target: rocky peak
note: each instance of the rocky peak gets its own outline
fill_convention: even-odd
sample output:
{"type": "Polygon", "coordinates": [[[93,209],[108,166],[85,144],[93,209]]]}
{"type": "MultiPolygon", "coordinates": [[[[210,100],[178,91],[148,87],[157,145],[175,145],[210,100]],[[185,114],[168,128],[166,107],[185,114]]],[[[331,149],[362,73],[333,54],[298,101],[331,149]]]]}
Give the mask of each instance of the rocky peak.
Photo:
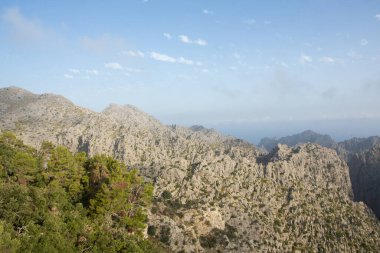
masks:
{"type": "Polygon", "coordinates": [[[151,116],[144,112],[143,112],[136,107],[131,105],[124,105],[111,104],[107,108],[103,110],[102,114],[109,116],[113,118],[117,121],[123,124],[127,125],[131,125],[150,128],[150,129],[154,129],[163,126],[160,122],[151,116]]]}

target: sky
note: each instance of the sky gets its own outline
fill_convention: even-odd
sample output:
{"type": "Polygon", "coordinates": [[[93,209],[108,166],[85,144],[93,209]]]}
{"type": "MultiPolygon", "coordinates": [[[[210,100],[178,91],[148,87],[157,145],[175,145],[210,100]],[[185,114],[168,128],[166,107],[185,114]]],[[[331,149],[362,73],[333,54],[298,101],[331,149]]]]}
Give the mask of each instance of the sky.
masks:
{"type": "Polygon", "coordinates": [[[61,94],[79,105],[100,112],[111,103],[131,104],[152,115],[165,124],[202,125],[255,142],[265,136],[280,136],[310,129],[329,134],[338,139],[359,136],[380,135],[380,0],[314,0],[264,1],[244,0],[228,1],[186,0],[72,1],[15,1],[1,0],[0,5],[0,87],[18,86],[36,93],[52,93],[61,94]]]}

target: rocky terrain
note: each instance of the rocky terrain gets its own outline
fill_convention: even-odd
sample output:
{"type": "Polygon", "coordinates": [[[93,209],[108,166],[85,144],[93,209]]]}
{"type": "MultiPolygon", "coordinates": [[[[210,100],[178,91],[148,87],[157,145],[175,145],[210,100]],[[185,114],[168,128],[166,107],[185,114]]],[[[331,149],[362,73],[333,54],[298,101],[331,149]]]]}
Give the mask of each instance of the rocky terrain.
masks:
{"type": "Polygon", "coordinates": [[[0,129],[12,131],[26,143],[38,147],[45,140],[67,147],[73,151],[85,151],[90,155],[105,153],[125,162],[131,167],[137,167],[146,178],[154,183],[154,203],[150,211],[147,234],[170,246],[173,252],[380,252],[380,225],[373,213],[364,203],[352,201],[352,190],[348,167],[337,155],[335,151],[315,144],[305,144],[292,148],[279,144],[267,155],[251,145],[241,140],[219,134],[215,131],[197,126],[190,128],[163,125],[152,117],[131,106],[112,105],[100,113],[79,107],[62,97],[50,94],[37,95],[15,87],[0,89],[0,129]]]}
{"type": "Polygon", "coordinates": [[[369,138],[358,139],[358,138],[343,142],[338,144],[341,149],[341,153],[345,158],[349,167],[350,175],[354,196],[356,201],[362,201],[368,205],[374,212],[380,221],[380,137],[371,137],[369,138]]]}
{"type": "Polygon", "coordinates": [[[350,177],[355,201],[362,201],[372,209],[380,221],[380,154],[379,150],[380,144],[380,137],[374,136],[366,138],[355,138],[337,143],[330,136],[319,134],[310,130],[308,130],[301,133],[290,136],[284,137],[278,139],[274,138],[263,138],[260,143],[259,146],[269,151],[273,149],[273,147],[279,144],[285,144],[294,147],[300,144],[307,143],[316,143],[322,146],[335,149],[338,155],[348,164],[350,177]]]}

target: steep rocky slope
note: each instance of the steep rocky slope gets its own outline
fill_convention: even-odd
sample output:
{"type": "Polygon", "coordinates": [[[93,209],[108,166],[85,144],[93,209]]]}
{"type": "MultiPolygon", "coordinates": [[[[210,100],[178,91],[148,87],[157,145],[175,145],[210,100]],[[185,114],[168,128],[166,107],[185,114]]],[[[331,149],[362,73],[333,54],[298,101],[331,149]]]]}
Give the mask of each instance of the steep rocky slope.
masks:
{"type": "Polygon", "coordinates": [[[36,95],[18,88],[0,89],[0,130],[12,130],[27,143],[38,147],[43,140],[66,146],[73,150],[85,151],[90,154],[105,153],[124,161],[132,167],[138,167],[148,180],[155,182],[155,204],[150,211],[148,234],[169,245],[174,252],[364,252],[380,252],[380,224],[371,211],[362,203],[356,203],[351,200],[351,185],[346,164],[331,150],[312,144],[307,144],[294,148],[281,145],[265,156],[253,146],[241,140],[235,139],[201,127],[185,128],[177,126],[165,126],[153,118],[131,106],[112,105],[100,113],[78,107],[62,97],[54,95],[36,95]]]}
{"type": "Polygon", "coordinates": [[[329,136],[316,133],[309,130],[302,133],[277,139],[269,138],[263,138],[260,143],[261,147],[271,150],[273,146],[280,143],[295,146],[304,143],[317,143],[322,146],[335,149],[340,157],[348,163],[350,178],[352,183],[353,193],[355,201],[362,201],[370,207],[375,213],[380,220],[380,153],[378,150],[380,146],[380,137],[374,136],[366,138],[355,138],[337,143],[329,136]]]}
{"type": "MultiPolygon", "coordinates": [[[[356,202],[357,201],[362,201],[368,205],[374,212],[380,221],[380,142],[376,141],[373,142],[373,140],[379,140],[379,138],[372,138],[372,140],[367,139],[363,140],[367,144],[369,142],[373,144],[364,149],[364,145],[354,153],[350,153],[350,150],[345,154],[347,158],[347,163],[350,169],[350,177],[352,182],[352,186],[356,202]]],[[[343,143],[347,144],[348,142],[343,143]]],[[[355,142],[358,140],[354,140],[355,142]]]]}

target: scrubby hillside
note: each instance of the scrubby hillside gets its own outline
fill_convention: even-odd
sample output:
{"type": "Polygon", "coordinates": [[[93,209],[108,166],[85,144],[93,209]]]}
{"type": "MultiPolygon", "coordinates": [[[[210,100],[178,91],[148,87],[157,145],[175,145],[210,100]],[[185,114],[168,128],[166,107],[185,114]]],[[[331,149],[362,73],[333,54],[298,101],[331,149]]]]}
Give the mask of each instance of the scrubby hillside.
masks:
{"type": "Polygon", "coordinates": [[[268,155],[263,154],[253,146],[241,140],[224,136],[212,130],[195,127],[189,129],[176,126],[165,126],[150,116],[130,106],[111,106],[100,114],[76,106],[61,97],[50,95],[36,95],[17,88],[0,89],[1,115],[0,129],[13,131],[26,142],[37,147],[45,139],[57,144],[66,146],[73,151],[84,151],[93,156],[98,153],[104,153],[140,169],[145,178],[154,184],[153,205],[148,214],[148,235],[167,245],[175,252],[290,252],[298,250],[302,252],[380,252],[380,224],[371,211],[362,203],[352,202],[352,190],[347,165],[337,155],[335,151],[313,144],[302,145],[296,149],[281,145],[268,155]]]}
{"type": "Polygon", "coordinates": [[[84,153],[71,154],[65,147],[55,147],[49,143],[44,143],[38,152],[33,148],[26,146],[13,135],[9,133],[0,134],[0,252],[161,252],[165,251],[155,242],[143,239],[143,235],[147,225],[147,210],[150,204],[152,195],[152,185],[145,183],[138,175],[136,170],[127,171],[125,165],[109,157],[103,156],[96,156],[88,159],[84,153]]]}

